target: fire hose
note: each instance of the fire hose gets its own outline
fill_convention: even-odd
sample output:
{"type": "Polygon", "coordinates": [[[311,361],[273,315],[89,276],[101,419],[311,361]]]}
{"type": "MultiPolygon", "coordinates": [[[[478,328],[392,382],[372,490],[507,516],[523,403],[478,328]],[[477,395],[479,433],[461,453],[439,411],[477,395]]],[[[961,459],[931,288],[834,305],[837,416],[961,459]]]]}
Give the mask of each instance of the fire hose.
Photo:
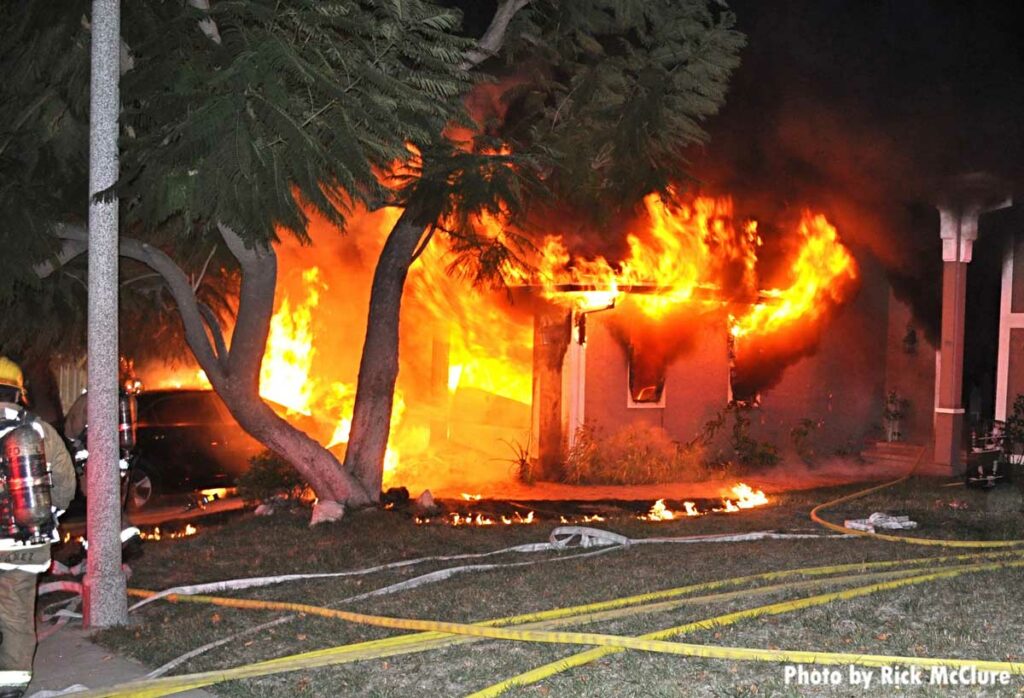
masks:
{"type": "MultiPolygon", "coordinates": [[[[552,531],[548,542],[519,545],[488,552],[445,556],[435,556],[395,562],[359,570],[331,573],[296,574],[226,580],[203,584],[173,587],[147,597],[132,606],[129,610],[133,611],[149,603],[171,595],[190,595],[266,586],[292,581],[353,576],[409,566],[430,561],[445,561],[486,557],[512,552],[535,552],[567,549],[573,542],[583,548],[606,546],[596,551],[535,561],[457,566],[435,571],[338,601],[334,605],[350,603],[414,588],[430,583],[441,581],[462,573],[525,566],[578,559],[616,551],[631,545],[645,544],[727,542],[739,542],[768,539],[821,538],[819,534],[792,534],[761,531],[737,534],[721,534],[633,539],[600,529],[574,526],[561,526],[552,531]]],[[[148,674],[147,678],[159,677],[183,663],[210,650],[240,638],[295,620],[295,615],[276,619],[200,646],[162,665],[148,674]]]]}
{"type": "MultiPolygon", "coordinates": [[[[631,649],[689,656],[751,661],[792,662],[886,666],[897,664],[959,668],[969,666],[982,670],[1024,674],[1024,664],[1019,663],[787,650],[769,650],[666,642],[661,638],[731,624],[747,618],[784,613],[920,583],[998,569],[1024,567],[1020,553],[980,553],[977,554],[778,571],[706,583],[581,606],[471,624],[376,616],[294,603],[200,596],[166,597],[170,600],[212,604],[223,607],[268,610],[285,610],[387,628],[428,631],[295,655],[230,669],[137,682],[81,694],[85,696],[160,696],[231,680],[431,649],[446,635],[549,643],[594,645],[609,652],[631,649]],[[597,611],[634,605],[650,600],[756,580],[775,579],[804,574],[822,575],[855,569],[876,569],[933,562],[967,561],[987,557],[1006,557],[1010,560],[965,565],[952,569],[943,567],[900,571],[920,574],[738,611],[635,638],[595,633],[554,632],[528,629],[508,630],[496,626],[574,616],[586,619],[597,611]]],[[[529,678],[536,680],[577,664],[565,664],[581,654],[534,671],[545,674],[529,678]]],[[[509,681],[494,687],[499,692],[513,684],[509,681]]],[[[132,595],[148,595],[154,593],[131,589],[132,595]]]]}
{"type": "MultiPolygon", "coordinates": [[[[428,632],[351,645],[262,662],[226,672],[243,672],[245,676],[220,672],[192,675],[199,683],[173,689],[167,682],[189,679],[188,675],[132,684],[131,693],[103,692],[88,695],[163,695],[224,680],[429,649],[475,638],[490,638],[559,643],[599,645],[599,647],[539,668],[487,688],[478,695],[497,695],[513,685],[533,682],[614,652],[632,649],[748,661],[790,661],[885,666],[897,663],[958,668],[968,666],[983,670],[1024,673],[1024,665],[1018,663],[906,657],[720,647],[664,642],[663,638],[709,627],[715,627],[758,615],[782,613],[893,588],[951,577],[966,573],[1024,566],[1024,559],[929,571],[920,575],[741,611],[633,638],[587,633],[554,633],[536,630],[503,631],[488,624],[463,624],[373,616],[297,604],[197,596],[190,599],[164,594],[169,600],[208,603],[229,607],[289,610],[371,625],[428,632]],[[136,693],[151,683],[155,692],[136,693]],[[307,660],[324,662],[320,664],[305,664],[307,660]]],[[[910,471],[904,477],[817,505],[810,514],[813,521],[834,531],[895,542],[953,547],[990,548],[1024,546],[1024,541],[961,541],[917,538],[853,531],[824,520],[817,514],[825,509],[903,482],[913,475],[924,454],[923,448],[910,471]]],[[[571,609],[554,609],[548,621],[588,614],[593,619],[593,605],[571,609]]],[[[1000,553],[977,554],[923,559],[934,562],[996,556],[1000,553]]],[[[132,589],[133,594],[152,598],[156,594],[132,589]]],[[[682,542],[671,539],[649,539],[645,542],[682,542]]],[[[911,563],[892,560],[889,566],[911,563]]],[[[527,623],[524,617],[506,622],[527,623]]],[[[1021,553],[1009,552],[1001,554],[1018,557],[1021,553]]],[[[620,541],[600,541],[606,545],[620,541]]],[[[649,601],[652,595],[640,595],[649,601]]],[[[725,585],[735,580],[721,580],[725,585]]],[[[631,611],[645,612],[643,607],[631,611]]]]}
{"type": "Polygon", "coordinates": [[[823,519],[818,513],[846,502],[862,498],[873,493],[897,485],[910,479],[922,462],[926,449],[922,447],[909,471],[902,477],[843,496],[818,505],[810,513],[811,520],[820,525],[833,531],[885,541],[932,546],[963,548],[1003,548],[1024,546],[1024,540],[981,541],[977,540],[936,539],[894,535],[846,528],[838,524],[823,519]]]}
{"type": "MultiPolygon", "coordinates": [[[[854,492],[818,505],[809,513],[812,521],[831,530],[848,534],[890,542],[898,542],[910,544],[959,548],[999,548],[1018,547],[1024,544],[1024,540],[992,541],[978,541],[924,538],[908,536],[901,536],[849,529],[826,520],[820,516],[820,512],[846,502],[862,498],[878,491],[897,485],[910,479],[920,466],[927,449],[921,447],[910,469],[900,478],[854,492]]],[[[564,659],[557,663],[546,665],[499,683],[475,695],[498,695],[510,686],[536,682],[572,667],[582,665],[604,655],[593,650],[564,659]]]]}

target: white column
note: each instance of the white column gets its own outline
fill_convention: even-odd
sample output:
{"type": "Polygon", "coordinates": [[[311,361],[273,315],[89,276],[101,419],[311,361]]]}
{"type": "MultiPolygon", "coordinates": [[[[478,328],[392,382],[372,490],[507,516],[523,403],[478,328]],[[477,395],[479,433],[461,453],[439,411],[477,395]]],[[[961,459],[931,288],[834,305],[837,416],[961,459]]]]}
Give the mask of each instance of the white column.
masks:
{"type": "Polygon", "coordinates": [[[575,444],[578,430],[585,424],[586,370],[586,350],[585,335],[581,328],[581,323],[586,323],[586,314],[574,310],[571,315],[571,324],[570,341],[565,354],[562,373],[563,387],[562,391],[563,399],[562,403],[564,432],[568,449],[572,449],[575,444]]]}

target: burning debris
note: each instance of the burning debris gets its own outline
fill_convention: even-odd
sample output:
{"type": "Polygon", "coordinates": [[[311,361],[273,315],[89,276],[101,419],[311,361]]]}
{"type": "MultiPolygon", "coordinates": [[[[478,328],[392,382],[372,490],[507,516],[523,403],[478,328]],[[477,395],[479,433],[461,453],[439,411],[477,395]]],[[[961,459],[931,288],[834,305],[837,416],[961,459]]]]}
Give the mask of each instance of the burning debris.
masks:
{"type": "Polygon", "coordinates": [[[161,531],[160,527],[156,526],[149,530],[140,530],[139,537],[145,541],[158,541],[170,539],[178,539],[192,536],[198,533],[197,527],[191,524],[187,524],[182,530],[166,531],[168,530],[161,531]]]}
{"type": "Polygon", "coordinates": [[[657,522],[675,520],[680,518],[701,516],[711,513],[734,513],[743,510],[762,506],[768,504],[769,500],[763,491],[754,489],[743,483],[739,483],[731,488],[722,498],[722,506],[704,510],[699,509],[696,503],[692,501],[683,501],[684,511],[674,511],[667,506],[664,499],[658,499],[647,513],[637,516],[638,519],[657,522]]]}
{"type": "MultiPolygon", "coordinates": [[[[516,512],[511,516],[502,515],[496,518],[486,514],[479,513],[463,515],[457,512],[450,512],[443,522],[453,526],[483,526],[506,525],[526,525],[535,523],[535,515],[532,510],[525,517],[516,512]]],[[[420,524],[429,524],[432,520],[428,518],[415,517],[415,523],[420,524]]]]}
{"type": "Polygon", "coordinates": [[[658,499],[647,512],[638,511],[633,503],[621,500],[587,501],[516,502],[486,499],[464,493],[460,499],[443,500],[437,504],[437,513],[429,516],[413,512],[413,519],[418,526],[426,524],[482,527],[507,525],[526,525],[549,521],[569,525],[597,523],[618,519],[635,519],[654,522],[669,521],[715,513],[731,513],[766,505],[770,501],[764,492],[740,482],[724,492],[718,506],[709,500],[705,506],[693,501],[683,501],[683,511],[674,510],[667,505],[665,499],[658,499]],[[466,512],[463,508],[467,502],[472,502],[474,508],[466,512]]]}

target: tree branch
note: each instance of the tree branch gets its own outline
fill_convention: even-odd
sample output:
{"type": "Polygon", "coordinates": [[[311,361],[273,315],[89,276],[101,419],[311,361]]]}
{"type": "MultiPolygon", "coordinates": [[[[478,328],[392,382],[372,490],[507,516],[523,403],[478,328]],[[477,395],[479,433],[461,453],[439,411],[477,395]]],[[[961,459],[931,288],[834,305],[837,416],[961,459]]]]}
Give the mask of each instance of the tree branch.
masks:
{"type": "Polygon", "coordinates": [[[209,379],[215,386],[226,378],[224,367],[211,345],[199,304],[186,274],[170,257],[160,250],[140,241],[128,238],[120,238],[120,255],[144,263],[162,276],[176,304],[184,326],[186,340],[209,379]]]}
{"type": "Polygon", "coordinates": [[[524,8],[532,0],[501,0],[489,26],[480,40],[477,47],[469,51],[460,67],[464,70],[473,68],[492,56],[496,55],[504,43],[508,27],[514,15],[524,8]]]}
{"type": "Polygon", "coordinates": [[[214,245],[205,261],[203,266],[199,273],[196,277],[192,285],[193,291],[197,292],[200,284],[216,251],[217,247],[218,246],[214,245]]]}
{"type": "Polygon", "coordinates": [[[79,240],[65,239],[59,252],[52,258],[33,266],[33,271],[39,279],[46,279],[60,268],[64,266],[76,257],[86,252],[88,248],[87,240],[79,240]]]}
{"type": "Polygon", "coordinates": [[[217,357],[223,366],[228,354],[219,320],[211,308],[200,300],[197,305],[201,315],[206,323],[213,340],[217,357]]]}
{"type": "Polygon", "coordinates": [[[265,351],[276,287],[277,260],[273,248],[268,245],[255,245],[249,249],[235,231],[223,223],[218,223],[218,228],[228,248],[238,261],[242,271],[242,280],[239,295],[238,309],[228,359],[233,374],[254,382],[249,388],[258,394],[259,370],[265,351]]]}
{"type": "MultiPolygon", "coordinates": [[[[218,27],[215,21],[208,17],[198,22],[200,28],[205,35],[219,46],[222,42],[218,27]]],[[[210,4],[209,0],[189,0],[188,4],[194,8],[201,10],[209,14],[210,8],[210,4]]]]}

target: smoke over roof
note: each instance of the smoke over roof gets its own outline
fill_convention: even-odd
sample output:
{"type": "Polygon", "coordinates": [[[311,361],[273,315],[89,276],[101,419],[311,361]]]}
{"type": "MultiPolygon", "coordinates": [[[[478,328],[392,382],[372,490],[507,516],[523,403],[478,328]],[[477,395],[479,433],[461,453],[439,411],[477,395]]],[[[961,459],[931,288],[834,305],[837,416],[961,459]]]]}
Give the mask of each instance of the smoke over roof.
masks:
{"type": "Polygon", "coordinates": [[[933,0],[892,0],[870,4],[853,0],[793,0],[783,6],[749,0],[729,2],[749,40],[722,113],[710,123],[711,143],[693,155],[691,169],[706,188],[733,193],[740,211],[769,221],[794,207],[809,205],[826,210],[847,242],[878,257],[899,295],[905,298],[933,336],[937,328],[940,268],[937,204],[944,180],[964,172],[989,171],[1019,190],[1024,170],[1024,53],[1019,48],[1016,31],[1024,12],[1016,2],[956,3],[933,0]]]}

